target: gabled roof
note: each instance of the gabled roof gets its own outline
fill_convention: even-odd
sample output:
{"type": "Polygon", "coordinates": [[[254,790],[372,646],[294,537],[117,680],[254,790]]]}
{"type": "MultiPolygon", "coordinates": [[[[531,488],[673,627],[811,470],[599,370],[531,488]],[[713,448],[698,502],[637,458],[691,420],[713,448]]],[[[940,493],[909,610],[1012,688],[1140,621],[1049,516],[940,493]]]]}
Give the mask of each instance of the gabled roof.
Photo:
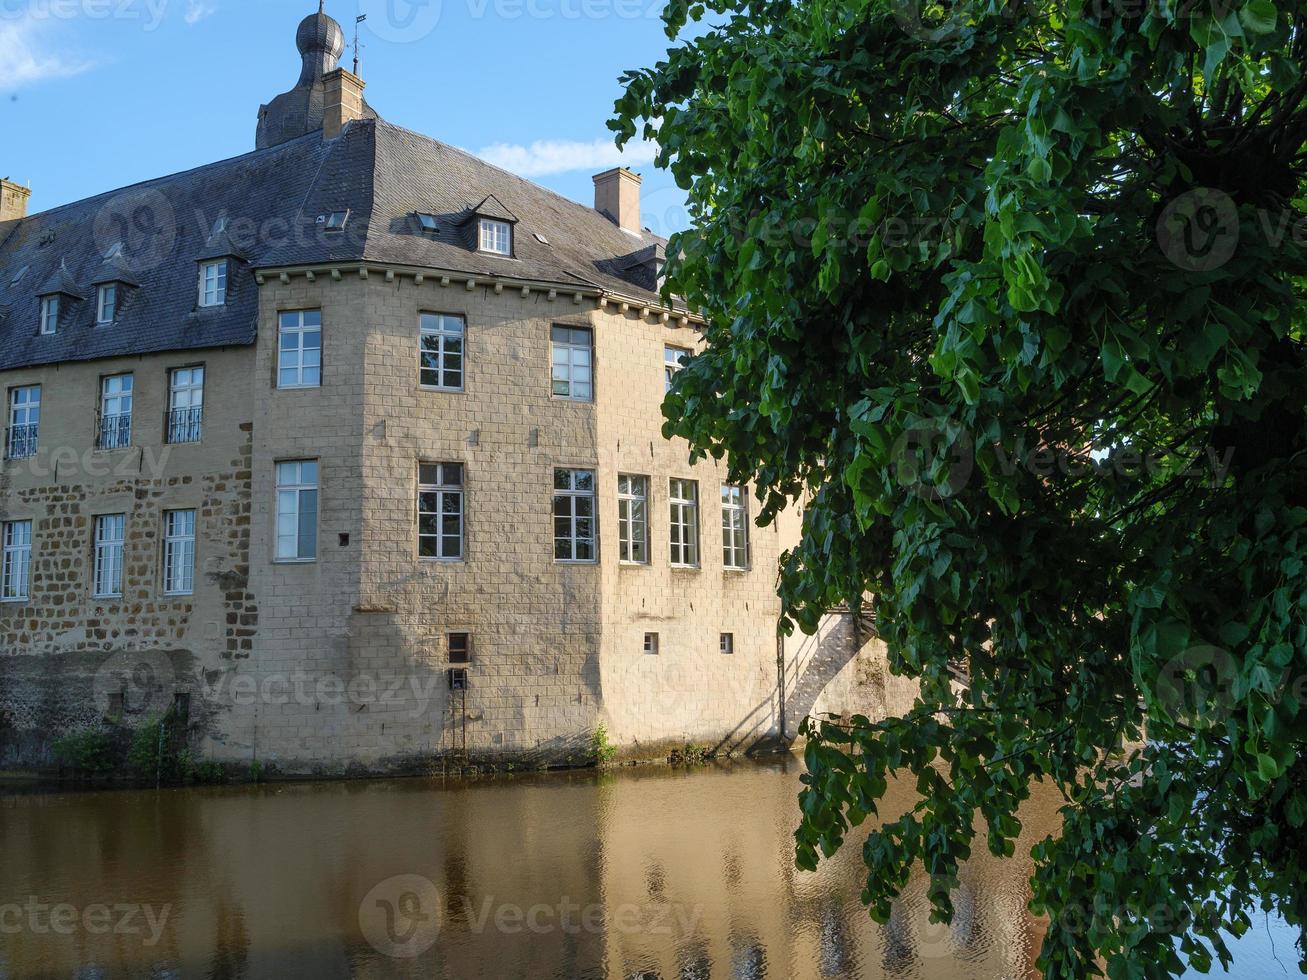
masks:
{"type": "Polygon", "coordinates": [[[253,270],[365,261],[603,289],[655,305],[660,301],[643,269],[623,269],[617,260],[663,241],[650,234],[631,235],[589,207],[567,199],[453,147],[379,120],[352,121],[335,140],[317,132],[245,155],[33,215],[17,222],[0,245],[0,308],[10,312],[0,324],[0,370],[67,361],[248,344],[255,341],[258,299],[253,270]],[[65,286],[85,291],[101,279],[111,245],[123,239],[121,265],[141,286],[112,328],[93,328],[94,311],[84,309],[55,336],[36,335],[36,283],[48,281],[66,262],[65,286]],[[471,208],[496,206],[518,224],[513,258],[478,253],[468,247],[456,220],[471,208]],[[197,309],[197,260],[218,255],[238,253],[247,264],[230,269],[226,306],[197,309]],[[315,222],[318,215],[347,210],[352,213],[345,230],[327,233],[315,222]],[[437,233],[422,233],[411,214],[432,213],[441,221],[437,233]],[[16,286],[10,282],[23,265],[32,269],[16,286]],[[222,214],[228,218],[215,243],[215,220],[222,214]]]}
{"type": "Polygon", "coordinates": [[[140,286],[122,254],[121,250],[115,247],[109,253],[102,263],[98,272],[91,282],[95,286],[112,283],[119,283],[130,286],[140,286]]]}
{"type": "Polygon", "coordinates": [[[79,300],[84,298],[81,293],[77,284],[72,278],[65,261],[61,260],[59,266],[48,278],[36,293],[37,297],[47,297],[57,295],[62,295],[79,300]]]}
{"type": "Polygon", "coordinates": [[[478,218],[489,218],[513,223],[517,223],[519,219],[510,211],[503,204],[499,199],[492,194],[484,198],[480,203],[469,209],[467,219],[478,218]]]}

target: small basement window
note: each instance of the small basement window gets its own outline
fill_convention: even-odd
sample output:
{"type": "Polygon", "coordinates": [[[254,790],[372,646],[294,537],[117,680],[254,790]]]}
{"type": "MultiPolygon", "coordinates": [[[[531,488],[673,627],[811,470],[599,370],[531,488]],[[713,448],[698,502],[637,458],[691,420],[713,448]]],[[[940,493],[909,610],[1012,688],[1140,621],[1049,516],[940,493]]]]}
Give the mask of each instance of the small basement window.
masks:
{"type": "Polygon", "coordinates": [[[512,226],[509,222],[485,218],[481,218],[479,229],[479,250],[487,253],[506,256],[512,256],[512,226]]]}
{"type": "Polygon", "coordinates": [[[660,635],[657,633],[646,633],[644,636],[644,643],[643,650],[646,655],[658,655],[660,651],[660,635]]]}
{"type": "Polygon", "coordinates": [[[470,633],[449,633],[448,638],[449,662],[453,664],[470,664],[470,633]]]}

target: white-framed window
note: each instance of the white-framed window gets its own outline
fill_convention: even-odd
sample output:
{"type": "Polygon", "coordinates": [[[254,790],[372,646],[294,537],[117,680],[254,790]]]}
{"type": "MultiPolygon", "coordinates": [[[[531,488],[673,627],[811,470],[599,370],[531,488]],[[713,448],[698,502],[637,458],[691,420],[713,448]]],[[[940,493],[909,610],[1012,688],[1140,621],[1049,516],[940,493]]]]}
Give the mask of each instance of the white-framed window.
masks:
{"type": "Polygon", "coordinates": [[[593,471],[576,469],[556,469],[555,474],[554,509],[555,529],[555,559],[561,562],[594,562],[597,558],[597,525],[595,493],[595,475],[593,471]]]}
{"type": "Polygon", "coordinates": [[[649,560],[649,523],[648,519],[649,479],[643,476],[618,475],[618,504],[619,556],[620,562],[632,564],[647,564],[649,560]]]}
{"type": "Polygon", "coordinates": [[[418,546],[420,559],[461,560],[464,555],[463,539],[464,529],[464,466],[458,463],[419,464],[418,509],[418,546]]]}
{"type": "Polygon", "coordinates": [[[3,551],[0,567],[0,600],[5,602],[24,601],[30,598],[30,578],[32,543],[32,520],[4,522],[0,541],[3,551]]]}
{"type": "Polygon", "coordinates": [[[643,651],[645,655],[657,656],[660,652],[660,634],[656,633],[645,633],[643,643],[643,651]]]}
{"type": "Polygon", "coordinates": [[[463,318],[449,315],[423,313],[420,319],[420,383],[422,387],[451,391],[462,391],[464,386],[465,346],[465,322],[463,318]]]}
{"type": "Polygon", "coordinates": [[[276,463],[277,525],[276,560],[284,562],[304,562],[316,560],[317,554],[318,496],[318,461],[298,460],[276,463]]]}
{"type": "Polygon", "coordinates": [[[8,427],[6,434],[5,453],[7,459],[23,459],[35,456],[38,448],[41,394],[40,385],[16,387],[10,390],[8,427]]]}
{"type": "Polygon", "coordinates": [[[748,510],[748,491],[741,487],[721,486],[723,557],[725,568],[735,570],[745,570],[749,569],[748,510]]]}
{"type": "Polygon", "coordinates": [[[735,641],[734,634],[730,633],[720,633],[719,648],[721,655],[733,655],[735,651],[735,641]]]}
{"type": "Polygon", "coordinates": [[[665,347],[665,390],[670,392],[676,376],[684,368],[684,363],[691,355],[690,351],[669,345],[665,347]]]}
{"type": "Polygon", "coordinates": [[[132,373],[103,377],[102,382],[97,448],[101,450],[114,450],[126,448],[131,445],[134,380],[132,373]]]}
{"type": "Polygon", "coordinates": [[[42,298],[40,302],[40,334],[45,335],[52,335],[56,333],[60,314],[60,297],[56,295],[42,298]]]}
{"type": "Polygon", "coordinates": [[[699,563],[699,550],[698,485],[695,481],[673,478],[670,482],[670,560],[672,565],[678,567],[697,567],[699,563]]]}
{"type": "Polygon", "coordinates": [[[126,514],[97,516],[95,520],[94,533],[93,592],[95,598],[110,598],[121,597],[123,593],[123,566],[126,514]]]}
{"type": "Polygon", "coordinates": [[[486,218],[481,218],[479,225],[479,251],[499,255],[512,256],[512,225],[508,222],[486,218]]]}
{"type": "Polygon", "coordinates": [[[228,270],[228,264],[225,260],[202,263],[200,270],[199,293],[199,306],[204,307],[212,307],[224,305],[226,301],[228,270]]]}
{"type": "Polygon", "coordinates": [[[174,369],[169,372],[169,407],[167,433],[167,441],[171,444],[198,443],[202,437],[202,430],[205,370],[202,365],[174,369]]]}
{"type": "Polygon", "coordinates": [[[554,325],[551,332],[552,346],[552,390],[555,397],[581,401],[593,401],[593,333],[590,329],[554,325]]]}
{"type": "Polygon", "coordinates": [[[320,388],[322,375],[322,328],[321,311],[317,310],[283,312],[279,315],[278,388],[320,388]]]}
{"type": "Polygon", "coordinates": [[[195,549],[196,537],[196,510],[178,510],[166,512],[164,516],[164,594],[169,595],[191,595],[194,590],[195,549]]]}
{"type": "Polygon", "coordinates": [[[113,323],[116,317],[118,294],[118,285],[113,283],[99,285],[97,293],[97,310],[96,319],[97,325],[104,325],[113,323]]]}

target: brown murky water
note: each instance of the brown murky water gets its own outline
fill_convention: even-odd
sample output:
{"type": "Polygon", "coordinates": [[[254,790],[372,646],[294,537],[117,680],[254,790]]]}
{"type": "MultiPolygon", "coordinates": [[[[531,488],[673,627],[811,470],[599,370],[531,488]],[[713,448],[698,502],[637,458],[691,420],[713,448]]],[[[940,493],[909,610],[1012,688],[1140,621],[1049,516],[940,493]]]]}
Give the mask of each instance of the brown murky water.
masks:
{"type": "MultiPolygon", "coordinates": [[[[815,875],[793,870],[799,762],[689,770],[534,776],[482,782],[406,781],[84,794],[0,795],[0,978],[56,977],[315,978],[377,977],[506,978],[868,978],[1027,978],[1042,937],[1042,925],[1027,912],[1029,861],[994,861],[982,848],[964,872],[952,927],[928,925],[924,878],[915,880],[885,928],[872,924],[859,904],[860,853],[850,846],[815,875]]],[[[1029,806],[1018,855],[1056,826],[1056,799],[1048,796],[1029,806]]],[[[897,804],[911,804],[906,785],[897,804]]]]}

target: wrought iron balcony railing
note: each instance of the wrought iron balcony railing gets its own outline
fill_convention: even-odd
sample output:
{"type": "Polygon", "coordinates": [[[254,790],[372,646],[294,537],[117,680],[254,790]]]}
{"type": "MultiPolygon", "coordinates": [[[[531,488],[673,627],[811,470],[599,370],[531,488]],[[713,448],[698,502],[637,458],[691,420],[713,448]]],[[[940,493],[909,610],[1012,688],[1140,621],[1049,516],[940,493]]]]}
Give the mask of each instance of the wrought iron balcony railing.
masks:
{"type": "Polygon", "coordinates": [[[5,458],[12,460],[29,458],[36,455],[38,446],[39,422],[20,425],[14,425],[7,429],[5,441],[5,458]]]}
{"type": "Polygon", "coordinates": [[[197,407],[173,409],[167,413],[166,423],[167,443],[172,444],[200,443],[202,435],[202,408],[197,407]]]}
{"type": "Polygon", "coordinates": [[[130,412],[110,415],[101,415],[98,422],[96,448],[100,450],[115,450],[129,447],[131,442],[132,416],[130,412]]]}

